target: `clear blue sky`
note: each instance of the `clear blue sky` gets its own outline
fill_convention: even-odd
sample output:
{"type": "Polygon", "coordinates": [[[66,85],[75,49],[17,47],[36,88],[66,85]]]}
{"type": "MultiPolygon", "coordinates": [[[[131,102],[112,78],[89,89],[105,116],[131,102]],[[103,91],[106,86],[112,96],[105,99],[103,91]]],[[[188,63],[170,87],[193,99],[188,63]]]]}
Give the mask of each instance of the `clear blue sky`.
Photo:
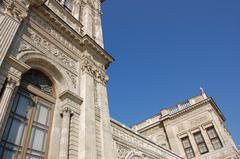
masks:
{"type": "Polygon", "coordinates": [[[112,117],[127,125],[131,125],[159,112],[162,108],[176,104],[198,94],[200,86],[204,88],[208,95],[213,97],[224,114],[227,120],[227,125],[236,143],[240,145],[240,34],[240,0],[106,0],[102,7],[103,15],[103,25],[105,44],[106,49],[116,60],[110,67],[108,73],[110,77],[108,88],[110,111],[112,117]]]}

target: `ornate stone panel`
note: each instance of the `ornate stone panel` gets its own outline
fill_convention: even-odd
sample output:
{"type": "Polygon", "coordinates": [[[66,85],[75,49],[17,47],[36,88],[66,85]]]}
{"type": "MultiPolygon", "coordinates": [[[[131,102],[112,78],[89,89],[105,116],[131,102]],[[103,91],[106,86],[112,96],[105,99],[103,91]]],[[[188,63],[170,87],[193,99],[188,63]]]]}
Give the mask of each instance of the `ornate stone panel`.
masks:
{"type": "Polygon", "coordinates": [[[151,158],[155,158],[157,159],[161,158],[174,159],[180,159],[180,157],[176,155],[172,152],[163,148],[149,140],[138,134],[134,132],[130,129],[125,126],[121,125],[115,121],[112,120],[112,129],[113,137],[116,143],[119,142],[127,147],[129,149],[124,149],[120,146],[120,148],[118,148],[119,146],[115,146],[116,151],[118,156],[121,154],[125,154],[127,150],[137,150],[138,154],[138,155],[134,155],[144,158],[150,158],[147,156],[154,156],[151,158]],[[143,155],[139,155],[140,153],[143,155]]]}
{"type": "Polygon", "coordinates": [[[87,73],[94,77],[94,79],[103,84],[106,85],[106,84],[108,80],[108,76],[106,74],[105,70],[100,66],[95,63],[93,59],[89,56],[83,55],[81,58],[82,62],[81,63],[81,70],[83,73],[87,73]]]}

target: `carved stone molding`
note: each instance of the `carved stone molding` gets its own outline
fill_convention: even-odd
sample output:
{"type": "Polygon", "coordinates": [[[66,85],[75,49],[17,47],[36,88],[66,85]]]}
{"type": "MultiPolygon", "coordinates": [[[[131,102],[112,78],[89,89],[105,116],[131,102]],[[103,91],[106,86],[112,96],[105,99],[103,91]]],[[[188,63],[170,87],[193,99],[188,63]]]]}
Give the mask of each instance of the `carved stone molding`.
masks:
{"type": "MultiPolygon", "coordinates": [[[[44,38],[35,32],[33,30],[29,29],[30,38],[32,39],[34,44],[39,47],[46,50],[51,53],[54,57],[56,57],[59,62],[60,60],[60,63],[65,65],[67,68],[76,73],[77,68],[77,64],[74,60],[69,57],[61,50],[44,38]]],[[[34,49],[28,44],[23,42],[20,46],[19,51],[22,51],[28,49],[34,49]]]]}
{"type": "Polygon", "coordinates": [[[125,159],[125,158],[129,152],[130,150],[130,148],[123,146],[117,143],[115,143],[116,147],[115,145],[115,151],[117,159],[125,159]]]}
{"type": "Polygon", "coordinates": [[[95,62],[89,57],[84,55],[83,57],[82,55],[81,70],[83,73],[87,73],[94,77],[97,81],[102,83],[102,84],[106,85],[106,84],[109,79],[107,75],[106,74],[105,70],[104,70],[95,64],[95,62]]]}
{"type": "Polygon", "coordinates": [[[59,95],[59,97],[62,102],[61,110],[62,108],[62,110],[67,109],[71,109],[72,112],[79,114],[80,112],[80,105],[82,104],[83,100],[81,97],[74,93],[69,90],[67,90],[63,92],[59,95]]]}
{"type": "Polygon", "coordinates": [[[4,1],[4,6],[5,8],[4,13],[9,16],[13,18],[19,22],[20,22],[25,18],[27,17],[27,11],[29,6],[28,4],[22,5],[20,5],[18,1],[14,0],[8,0],[4,1]],[[22,7],[23,6],[25,7],[22,7]]]}
{"type": "Polygon", "coordinates": [[[132,151],[128,153],[125,159],[145,159],[143,157],[143,153],[137,150],[132,150],[132,151]]]}
{"type": "Polygon", "coordinates": [[[161,147],[155,143],[138,134],[137,134],[125,126],[125,128],[122,124],[122,126],[116,126],[119,125],[121,125],[117,122],[112,120],[112,122],[115,122],[112,125],[112,132],[114,140],[120,141],[128,145],[132,145],[135,147],[133,148],[144,150],[144,152],[151,152],[151,153],[160,157],[165,157],[171,159],[180,159],[180,157],[176,155],[172,152],[161,147]]]}
{"type": "Polygon", "coordinates": [[[6,75],[11,82],[11,84],[14,80],[16,84],[19,83],[20,79],[21,79],[21,75],[26,72],[26,71],[30,69],[30,66],[27,65],[23,63],[12,57],[6,56],[4,61],[2,69],[1,68],[2,73],[6,75]]]}

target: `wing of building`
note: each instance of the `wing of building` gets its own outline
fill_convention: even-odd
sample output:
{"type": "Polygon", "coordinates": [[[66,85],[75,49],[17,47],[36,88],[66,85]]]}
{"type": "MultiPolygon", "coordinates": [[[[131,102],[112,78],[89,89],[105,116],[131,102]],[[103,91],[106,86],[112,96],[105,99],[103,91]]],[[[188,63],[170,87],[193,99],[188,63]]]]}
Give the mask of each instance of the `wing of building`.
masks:
{"type": "Polygon", "coordinates": [[[237,150],[224,125],[224,117],[211,98],[196,97],[183,104],[164,110],[154,117],[131,128],[127,127],[120,123],[110,118],[108,105],[107,86],[108,77],[106,73],[107,69],[114,59],[104,49],[101,21],[101,4],[104,0],[0,0],[0,158],[5,159],[137,159],[179,159],[189,157],[207,156],[211,154],[212,158],[219,158],[234,159],[238,158],[237,150]]]}

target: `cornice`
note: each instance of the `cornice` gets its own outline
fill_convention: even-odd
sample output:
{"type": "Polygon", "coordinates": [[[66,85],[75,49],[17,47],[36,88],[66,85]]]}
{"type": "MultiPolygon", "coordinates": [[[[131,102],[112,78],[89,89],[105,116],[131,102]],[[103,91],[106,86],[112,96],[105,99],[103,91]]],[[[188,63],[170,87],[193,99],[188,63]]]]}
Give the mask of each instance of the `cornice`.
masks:
{"type": "Polygon", "coordinates": [[[87,34],[83,36],[81,30],[80,33],[79,33],[71,27],[57,15],[45,5],[43,5],[43,6],[34,11],[45,16],[49,21],[53,24],[51,25],[59,27],[56,29],[61,29],[62,33],[69,36],[75,43],[85,49],[95,50],[93,51],[99,56],[103,58],[105,62],[105,68],[109,68],[108,67],[114,60],[114,58],[105,50],[99,45],[89,36],[87,34]]]}
{"type": "Polygon", "coordinates": [[[225,121],[225,118],[219,108],[214,101],[213,98],[210,97],[202,101],[191,106],[181,110],[181,111],[178,112],[171,115],[170,114],[166,116],[163,116],[161,120],[160,118],[161,121],[168,119],[173,119],[178,117],[189,112],[190,111],[191,111],[199,107],[204,105],[205,104],[209,102],[213,105],[215,109],[220,116],[223,121],[225,121]]]}

